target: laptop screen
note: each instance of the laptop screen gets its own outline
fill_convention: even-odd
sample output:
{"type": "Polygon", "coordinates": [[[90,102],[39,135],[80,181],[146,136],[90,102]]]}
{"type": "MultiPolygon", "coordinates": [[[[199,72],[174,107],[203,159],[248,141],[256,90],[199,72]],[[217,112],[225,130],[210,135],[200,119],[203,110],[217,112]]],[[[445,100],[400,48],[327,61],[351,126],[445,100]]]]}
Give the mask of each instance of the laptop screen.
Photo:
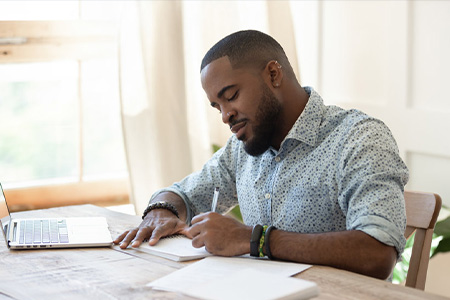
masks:
{"type": "Polygon", "coordinates": [[[7,234],[7,228],[10,222],[11,217],[10,216],[9,210],[7,206],[6,201],[3,190],[1,184],[0,185],[0,191],[1,189],[0,198],[0,226],[2,227],[2,231],[6,242],[7,238],[6,236],[7,234]]]}

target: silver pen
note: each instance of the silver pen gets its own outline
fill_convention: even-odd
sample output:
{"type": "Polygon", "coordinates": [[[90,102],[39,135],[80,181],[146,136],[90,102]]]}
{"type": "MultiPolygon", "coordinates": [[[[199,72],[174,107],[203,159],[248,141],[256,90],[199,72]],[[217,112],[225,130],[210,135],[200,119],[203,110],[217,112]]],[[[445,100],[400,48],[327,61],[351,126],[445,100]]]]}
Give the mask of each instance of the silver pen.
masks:
{"type": "Polygon", "coordinates": [[[214,194],[213,198],[212,203],[211,211],[214,212],[216,211],[218,201],[219,193],[219,187],[215,187],[214,194]]]}

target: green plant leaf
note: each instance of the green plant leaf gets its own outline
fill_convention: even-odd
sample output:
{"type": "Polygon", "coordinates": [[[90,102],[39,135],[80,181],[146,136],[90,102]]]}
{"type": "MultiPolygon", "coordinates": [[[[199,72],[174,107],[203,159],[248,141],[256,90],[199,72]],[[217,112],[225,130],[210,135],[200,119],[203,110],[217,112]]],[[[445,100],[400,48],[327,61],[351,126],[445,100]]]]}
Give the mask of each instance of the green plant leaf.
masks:
{"type": "Polygon", "coordinates": [[[414,232],[408,240],[407,239],[405,246],[405,250],[406,248],[410,248],[412,247],[414,242],[415,232],[414,232]]]}
{"type": "Polygon", "coordinates": [[[405,282],[407,274],[409,268],[409,264],[411,256],[413,241],[414,241],[415,233],[407,240],[407,242],[404,251],[402,254],[401,259],[395,266],[395,267],[393,271],[393,275],[392,282],[397,284],[401,284],[405,282]]]}
{"type": "Polygon", "coordinates": [[[449,252],[450,250],[450,237],[446,237],[441,240],[436,248],[433,253],[432,257],[436,255],[437,253],[444,252],[449,252]]]}
{"type": "Polygon", "coordinates": [[[222,147],[216,144],[212,144],[212,152],[214,153],[218,151],[218,150],[222,147]]]}
{"type": "Polygon", "coordinates": [[[227,215],[228,215],[234,218],[243,223],[243,220],[239,205],[237,205],[233,207],[233,208],[228,211],[227,215]]]}
{"type": "Polygon", "coordinates": [[[448,237],[450,237],[450,217],[447,218],[436,223],[435,230],[434,228],[434,233],[445,238],[448,237]]]}

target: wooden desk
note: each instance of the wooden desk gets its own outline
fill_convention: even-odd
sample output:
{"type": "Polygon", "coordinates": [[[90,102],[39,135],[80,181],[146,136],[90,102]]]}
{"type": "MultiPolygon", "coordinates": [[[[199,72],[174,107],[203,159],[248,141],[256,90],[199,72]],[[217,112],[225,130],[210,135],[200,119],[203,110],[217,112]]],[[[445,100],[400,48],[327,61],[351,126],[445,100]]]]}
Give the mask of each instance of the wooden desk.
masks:
{"type": "MultiPolygon", "coordinates": [[[[189,299],[179,294],[155,291],[145,286],[149,282],[185,266],[190,262],[179,263],[145,254],[132,253],[121,250],[117,247],[108,248],[8,251],[1,234],[0,237],[0,299],[151,299],[189,299]]],[[[439,296],[345,271],[323,266],[315,266],[295,276],[316,282],[320,288],[320,295],[316,299],[448,299],[439,296]]],[[[125,230],[136,226],[141,220],[139,216],[132,216],[91,205],[74,206],[24,212],[20,213],[21,217],[46,216],[106,216],[113,238],[125,230]]]]}

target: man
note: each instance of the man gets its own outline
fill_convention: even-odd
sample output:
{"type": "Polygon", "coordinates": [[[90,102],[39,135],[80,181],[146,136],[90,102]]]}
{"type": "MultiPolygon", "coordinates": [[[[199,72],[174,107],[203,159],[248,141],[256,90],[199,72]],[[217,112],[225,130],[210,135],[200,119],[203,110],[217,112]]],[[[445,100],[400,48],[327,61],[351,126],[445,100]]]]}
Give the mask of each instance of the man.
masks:
{"type": "Polygon", "coordinates": [[[208,251],[216,255],[229,256],[247,254],[303,263],[327,265],[384,279],[389,276],[405,245],[404,232],[406,219],[403,196],[403,190],[408,178],[407,168],[399,156],[396,144],[389,130],[382,122],[355,110],[347,111],[334,106],[325,106],[320,96],[311,88],[300,86],[281,46],[272,37],[257,31],[239,31],[226,37],[213,46],[204,57],[201,68],[201,81],[211,105],[220,111],[224,123],[228,125],[234,134],[223,147],[206,163],[201,171],[190,175],[181,181],[153,195],[139,227],[121,234],[115,241],[122,249],[130,245],[137,247],[148,237],[152,246],[162,237],[180,232],[191,238],[194,247],[205,246],[208,251]],[[210,210],[214,187],[220,187],[219,211],[223,212],[239,202],[245,225],[218,213],[202,213],[210,210]]]}

